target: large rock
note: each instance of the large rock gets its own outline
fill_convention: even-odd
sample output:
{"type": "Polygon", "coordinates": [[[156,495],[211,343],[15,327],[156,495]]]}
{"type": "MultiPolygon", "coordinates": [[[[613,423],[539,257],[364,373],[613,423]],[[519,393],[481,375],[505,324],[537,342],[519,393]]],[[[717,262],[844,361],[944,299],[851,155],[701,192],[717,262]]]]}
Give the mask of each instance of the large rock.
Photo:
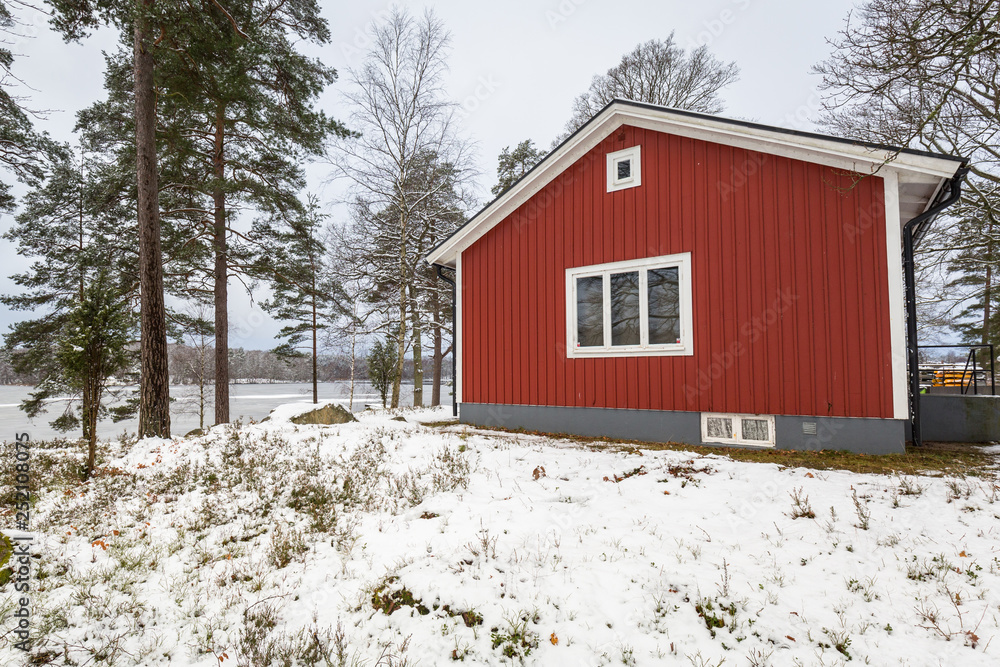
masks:
{"type": "Polygon", "coordinates": [[[307,424],[327,425],[336,424],[340,424],[357,421],[353,414],[341,405],[327,405],[317,409],[292,418],[291,422],[302,425],[307,424]]]}

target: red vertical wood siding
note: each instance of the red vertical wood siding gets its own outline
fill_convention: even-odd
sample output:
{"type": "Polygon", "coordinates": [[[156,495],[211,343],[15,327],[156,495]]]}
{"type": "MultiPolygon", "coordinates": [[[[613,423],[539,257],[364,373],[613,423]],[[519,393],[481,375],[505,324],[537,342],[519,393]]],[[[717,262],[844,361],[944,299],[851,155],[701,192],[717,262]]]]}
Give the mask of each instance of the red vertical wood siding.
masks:
{"type": "Polygon", "coordinates": [[[632,127],[614,133],[462,253],[462,398],[463,402],[774,414],[889,418],[893,417],[886,243],[882,179],[870,176],[853,185],[848,174],[814,164],[632,127]],[[566,358],[566,268],[686,252],[692,253],[694,355],[572,359],[566,358]],[[607,194],[605,154],[636,145],[642,146],[642,186],[607,194]]]}

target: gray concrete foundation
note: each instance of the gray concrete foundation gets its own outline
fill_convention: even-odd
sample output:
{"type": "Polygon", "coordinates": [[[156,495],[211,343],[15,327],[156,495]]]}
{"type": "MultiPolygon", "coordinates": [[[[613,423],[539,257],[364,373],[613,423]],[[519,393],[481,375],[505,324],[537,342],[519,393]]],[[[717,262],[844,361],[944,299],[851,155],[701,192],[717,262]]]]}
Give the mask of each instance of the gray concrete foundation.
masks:
{"type": "MultiPolygon", "coordinates": [[[[703,442],[701,438],[701,412],[511,405],[461,403],[459,413],[461,423],[594,437],[716,446],[730,446],[703,442]]],[[[777,415],[775,419],[775,447],[779,449],[802,450],[842,450],[873,454],[901,453],[905,451],[906,420],[855,418],[839,418],[777,415]]]]}

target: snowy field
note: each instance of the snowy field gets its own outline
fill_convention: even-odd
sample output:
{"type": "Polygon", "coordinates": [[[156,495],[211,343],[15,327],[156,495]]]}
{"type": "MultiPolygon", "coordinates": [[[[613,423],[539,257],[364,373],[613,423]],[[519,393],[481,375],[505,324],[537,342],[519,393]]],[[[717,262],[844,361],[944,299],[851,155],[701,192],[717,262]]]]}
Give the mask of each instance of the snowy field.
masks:
{"type": "MultiPolygon", "coordinates": [[[[406,422],[368,413],[359,424],[325,427],[292,425],[287,418],[302,406],[285,406],[264,424],[216,429],[202,439],[108,443],[114,455],[90,484],[61,483],[58,450],[36,448],[32,468],[50,484],[33,510],[36,554],[31,634],[40,640],[33,663],[68,665],[445,665],[457,661],[485,665],[1000,665],[1000,489],[992,479],[905,477],[794,469],[675,451],[623,452],[545,438],[419,424],[447,418],[449,410],[404,412],[406,422]]],[[[9,583],[0,599],[0,665],[25,664],[25,656],[11,647],[13,597],[9,583]]]]}

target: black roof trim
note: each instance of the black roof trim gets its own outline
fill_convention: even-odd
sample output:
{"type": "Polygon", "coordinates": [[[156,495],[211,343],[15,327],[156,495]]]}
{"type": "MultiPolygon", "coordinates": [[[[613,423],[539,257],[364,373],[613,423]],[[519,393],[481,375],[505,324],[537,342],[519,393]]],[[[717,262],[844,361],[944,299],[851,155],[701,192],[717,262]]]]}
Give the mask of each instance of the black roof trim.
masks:
{"type": "Polygon", "coordinates": [[[583,125],[546,154],[546,156],[510,186],[491,200],[459,227],[428,252],[425,257],[431,255],[457,235],[500,199],[542,166],[560,149],[585,130],[611,106],[618,105],[656,111],[665,111],[680,116],[708,120],[753,129],[757,129],[806,138],[818,139],[873,149],[955,161],[963,165],[969,163],[969,158],[936,153],[932,152],[852,139],[734,119],[698,112],[616,98],[609,103],[583,125]]]}
{"type": "Polygon", "coordinates": [[[917,149],[905,148],[891,145],[852,139],[812,132],[803,131],[753,122],[722,117],[709,114],[626,100],[617,99],[613,101],[603,109],[601,113],[613,104],[617,103],[626,106],[658,111],[666,111],[677,115],[714,121],[737,126],[774,132],[807,138],[812,138],[880,150],[955,161],[963,164],[968,162],[969,158],[936,153],[917,149]]]}

